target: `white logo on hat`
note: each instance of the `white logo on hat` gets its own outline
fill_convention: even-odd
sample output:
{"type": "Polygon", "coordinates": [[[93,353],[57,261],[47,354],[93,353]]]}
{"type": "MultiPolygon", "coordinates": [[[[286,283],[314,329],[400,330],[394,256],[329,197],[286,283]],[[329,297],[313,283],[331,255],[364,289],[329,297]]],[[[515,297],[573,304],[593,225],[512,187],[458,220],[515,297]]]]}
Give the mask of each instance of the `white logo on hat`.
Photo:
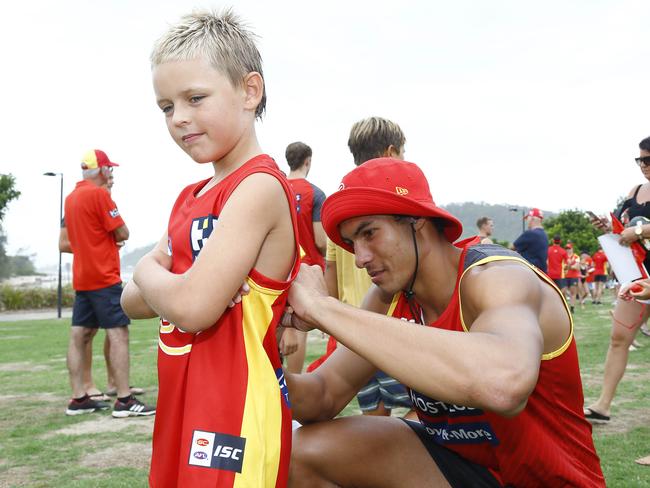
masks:
{"type": "Polygon", "coordinates": [[[338,191],[345,189],[345,184],[342,182],[341,182],[338,188],[338,191]]]}

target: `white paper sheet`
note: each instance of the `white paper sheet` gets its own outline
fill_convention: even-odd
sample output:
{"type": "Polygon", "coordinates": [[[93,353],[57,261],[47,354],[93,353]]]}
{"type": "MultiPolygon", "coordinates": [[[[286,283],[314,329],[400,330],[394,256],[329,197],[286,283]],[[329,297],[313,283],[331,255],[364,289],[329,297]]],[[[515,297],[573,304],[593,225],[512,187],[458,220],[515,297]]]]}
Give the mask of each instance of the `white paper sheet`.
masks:
{"type": "Polygon", "coordinates": [[[620,245],[618,241],[620,237],[618,234],[609,233],[599,236],[598,240],[606,256],[619,283],[625,283],[634,281],[642,278],[643,276],[639,266],[644,266],[637,264],[630,247],[620,245]]]}

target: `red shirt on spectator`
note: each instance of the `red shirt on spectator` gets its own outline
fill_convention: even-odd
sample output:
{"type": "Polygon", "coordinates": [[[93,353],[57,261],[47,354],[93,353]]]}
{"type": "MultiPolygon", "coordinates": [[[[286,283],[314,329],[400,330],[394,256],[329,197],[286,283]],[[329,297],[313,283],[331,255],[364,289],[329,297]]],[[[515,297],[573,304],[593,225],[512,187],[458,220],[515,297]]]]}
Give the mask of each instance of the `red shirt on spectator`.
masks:
{"type": "Polygon", "coordinates": [[[564,278],[564,267],[567,257],[566,250],[557,244],[554,244],[548,248],[548,268],[547,275],[552,279],[560,279],[564,278]]]}
{"type": "Polygon", "coordinates": [[[607,273],[606,264],[608,260],[603,250],[599,249],[592,257],[594,264],[595,270],[593,275],[606,275],[607,273]]]}

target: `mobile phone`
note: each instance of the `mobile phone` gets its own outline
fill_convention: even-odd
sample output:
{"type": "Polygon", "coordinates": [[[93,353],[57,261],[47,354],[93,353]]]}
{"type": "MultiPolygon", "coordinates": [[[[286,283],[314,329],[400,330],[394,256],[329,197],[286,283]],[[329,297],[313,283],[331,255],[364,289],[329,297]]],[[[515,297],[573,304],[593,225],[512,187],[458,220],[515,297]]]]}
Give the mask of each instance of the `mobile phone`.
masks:
{"type": "Polygon", "coordinates": [[[596,214],[589,210],[588,209],[585,213],[592,219],[599,220],[601,220],[596,214]]]}

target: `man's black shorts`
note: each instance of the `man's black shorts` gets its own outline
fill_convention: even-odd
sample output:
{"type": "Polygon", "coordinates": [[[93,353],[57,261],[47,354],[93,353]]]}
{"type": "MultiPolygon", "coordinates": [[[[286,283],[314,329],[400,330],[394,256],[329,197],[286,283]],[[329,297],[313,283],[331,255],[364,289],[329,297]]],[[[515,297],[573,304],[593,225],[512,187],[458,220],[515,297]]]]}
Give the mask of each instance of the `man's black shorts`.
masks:
{"type": "Polygon", "coordinates": [[[553,279],[554,282],[558,288],[562,290],[564,288],[567,286],[566,279],[564,278],[556,278],[558,279],[553,279]]]}
{"type": "Polygon", "coordinates": [[[435,442],[419,422],[401,419],[415,432],[446,479],[452,488],[501,488],[502,486],[496,478],[492,475],[488,469],[480,465],[470,462],[459,455],[435,442]]]}
{"type": "Polygon", "coordinates": [[[96,290],[88,291],[79,291],[75,292],[75,299],[73,308],[72,325],[90,328],[102,328],[106,329],[116,327],[127,326],[130,322],[120,305],[120,299],[122,291],[121,283],[119,283],[108,287],[96,290]]]}
{"type": "Polygon", "coordinates": [[[607,275],[595,275],[595,282],[606,282],[607,280],[607,275]]]}
{"type": "Polygon", "coordinates": [[[578,285],[578,278],[565,278],[566,282],[566,285],[569,287],[578,285]]]}

